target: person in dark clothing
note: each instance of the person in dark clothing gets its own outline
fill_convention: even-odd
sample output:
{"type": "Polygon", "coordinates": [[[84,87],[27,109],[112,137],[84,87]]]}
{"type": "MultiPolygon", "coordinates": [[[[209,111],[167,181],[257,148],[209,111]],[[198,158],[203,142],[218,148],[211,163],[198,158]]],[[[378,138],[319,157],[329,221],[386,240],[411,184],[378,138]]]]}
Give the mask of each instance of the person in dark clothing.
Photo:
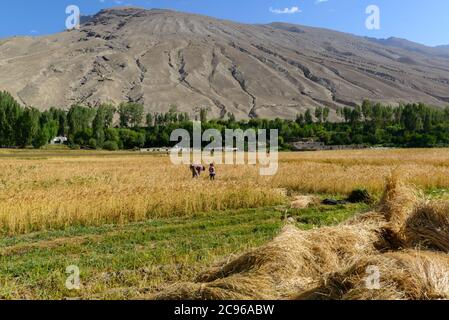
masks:
{"type": "Polygon", "coordinates": [[[216,171],[215,166],[212,162],[212,164],[210,164],[209,170],[209,174],[210,180],[215,180],[216,176],[216,171]]]}

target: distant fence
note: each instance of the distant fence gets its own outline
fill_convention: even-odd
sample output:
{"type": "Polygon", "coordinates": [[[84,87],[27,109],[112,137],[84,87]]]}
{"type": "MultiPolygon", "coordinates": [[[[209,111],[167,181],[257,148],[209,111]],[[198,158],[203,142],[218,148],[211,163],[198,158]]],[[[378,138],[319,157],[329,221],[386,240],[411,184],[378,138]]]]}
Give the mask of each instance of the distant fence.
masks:
{"type": "MultiPolygon", "coordinates": [[[[138,150],[142,153],[169,153],[173,151],[174,152],[192,152],[196,150],[194,149],[188,148],[175,148],[165,147],[162,147],[158,148],[142,148],[138,150]]],[[[240,150],[237,148],[206,148],[202,150],[197,150],[195,151],[201,151],[214,153],[215,152],[237,152],[240,150]]]]}
{"type": "Polygon", "coordinates": [[[171,148],[143,148],[139,150],[141,151],[139,152],[144,153],[169,153],[171,150],[171,148]]]}
{"type": "Polygon", "coordinates": [[[337,150],[356,150],[369,148],[367,146],[363,145],[325,145],[324,143],[320,142],[312,141],[314,142],[296,142],[292,144],[293,150],[296,151],[316,151],[337,150]]]}

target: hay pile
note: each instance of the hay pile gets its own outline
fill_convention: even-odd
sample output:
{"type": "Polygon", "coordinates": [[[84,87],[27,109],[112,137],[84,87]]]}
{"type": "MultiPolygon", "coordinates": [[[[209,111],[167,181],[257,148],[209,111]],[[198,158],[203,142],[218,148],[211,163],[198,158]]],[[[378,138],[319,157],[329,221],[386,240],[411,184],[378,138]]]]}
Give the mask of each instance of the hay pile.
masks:
{"type": "Polygon", "coordinates": [[[421,247],[433,250],[440,251],[449,252],[449,203],[440,201],[436,202],[430,202],[420,205],[407,220],[404,229],[404,247],[421,247]]]}
{"type": "Polygon", "coordinates": [[[291,208],[294,209],[303,209],[307,208],[312,205],[317,204],[321,201],[320,200],[318,197],[309,195],[304,195],[300,196],[296,196],[292,202],[291,203],[291,208]]]}
{"type": "Polygon", "coordinates": [[[210,299],[214,300],[287,299],[291,298],[304,299],[449,299],[449,203],[425,201],[418,192],[393,177],[387,183],[385,193],[376,211],[360,215],[338,226],[306,231],[301,231],[291,225],[286,226],[278,237],[269,243],[218,266],[198,276],[194,283],[181,283],[170,287],[151,298],[158,299],[193,299],[197,300],[210,299]],[[379,272],[380,290],[367,288],[366,280],[373,265],[379,272]]]}
{"type": "Polygon", "coordinates": [[[388,180],[384,194],[380,202],[378,210],[383,216],[387,224],[382,230],[385,239],[388,243],[388,247],[401,248],[405,241],[405,228],[407,219],[413,214],[420,202],[420,198],[416,190],[400,181],[396,175],[394,175],[388,180]]]}
{"type": "Polygon", "coordinates": [[[392,250],[398,250],[410,248],[418,248],[436,251],[449,252],[449,202],[439,201],[427,201],[412,188],[405,185],[394,177],[387,184],[385,194],[380,204],[379,210],[384,216],[387,224],[381,229],[384,238],[387,242],[387,249],[392,250]]]}
{"type": "Polygon", "coordinates": [[[297,292],[311,288],[323,274],[349,266],[359,256],[376,251],[374,245],[379,235],[369,223],[367,226],[351,225],[308,231],[301,231],[290,225],[286,226],[278,237],[266,245],[251,251],[223,265],[212,269],[198,276],[195,283],[182,283],[174,286],[154,298],[159,299],[281,299],[290,297],[297,292]]]}
{"type": "Polygon", "coordinates": [[[343,271],[335,273],[328,277],[317,288],[301,294],[295,298],[303,300],[322,300],[326,299],[339,300],[426,300],[449,299],[449,255],[432,252],[413,251],[395,252],[364,257],[350,267],[343,271]],[[371,276],[376,276],[377,272],[379,276],[378,286],[371,276]]]}

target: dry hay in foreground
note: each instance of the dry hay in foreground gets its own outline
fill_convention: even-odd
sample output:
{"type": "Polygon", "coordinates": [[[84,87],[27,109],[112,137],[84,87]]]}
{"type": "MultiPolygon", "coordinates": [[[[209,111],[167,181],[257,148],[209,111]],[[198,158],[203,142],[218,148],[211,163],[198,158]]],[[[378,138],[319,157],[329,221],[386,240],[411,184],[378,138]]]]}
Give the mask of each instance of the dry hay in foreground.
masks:
{"type": "Polygon", "coordinates": [[[338,300],[426,300],[449,299],[449,254],[412,250],[403,252],[394,252],[370,256],[362,258],[349,268],[325,278],[317,288],[300,294],[296,299],[307,300],[323,300],[327,299],[338,300]],[[375,282],[378,274],[378,283],[375,282]]]}
{"type": "Polygon", "coordinates": [[[387,184],[385,194],[381,202],[379,210],[384,216],[386,221],[386,226],[381,229],[383,234],[384,239],[387,243],[387,249],[392,250],[397,250],[409,248],[418,248],[438,251],[449,252],[449,202],[445,201],[427,201],[412,188],[405,185],[394,177],[387,184]]]}
{"type": "Polygon", "coordinates": [[[403,245],[406,247],[421,247],[439,251],[449,252],[449,203],[447,202],[437,201],[439,202],[428,202],[419,206],[407,220],[404,229],[404,241],[403,245]]]}
{"type": "Polygon", "coordinates": [[[310,289],[323,274],[349,266],[357,257],[374,252],[378,234],[372,224],[366,223],[319,229],[311,231],[301,231],[293,226],[286,226],[278,237],[266,245],[251,251],[219,267],[214,268],[200,275],[195,283],[183,283],[174,285],[155,297],[157,299],[276,299],[287,298],[299,291],[310,289]]]}
{"type": "Polygon", "coordinates": [[[285,299],[294,297],[304,299],[449,299],[449,255],[449,204],[445,203],[425,201],[414,189],[401,183],[397,178],[393,177],[388,181],[384,195],[377,209],[373,212],[362,214],[336,227],[329,227],[302,232],[293,226],[286,226],[279,236],[269,243],[202,274],[192,283],[175,284],[151,298],[158,299],[231,299],[285,299]],[[381,289],[367,289],[365,282],[368,266],[376,266],[380,272],[381,280],[381,289]],[[417,247],[424,251],[414,251],[417,247]]]}

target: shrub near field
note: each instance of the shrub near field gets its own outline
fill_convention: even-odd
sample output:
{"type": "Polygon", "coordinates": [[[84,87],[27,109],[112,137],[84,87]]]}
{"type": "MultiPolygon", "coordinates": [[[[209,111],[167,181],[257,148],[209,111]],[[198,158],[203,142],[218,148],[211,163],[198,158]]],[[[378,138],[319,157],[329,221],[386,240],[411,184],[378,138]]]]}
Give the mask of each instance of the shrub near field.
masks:
{"type": "Polygon", "coordinates": [[[71,226],[97,226],[110,223],[121,224],[162,217],[187,216],[197,213],[233,209],[265,207],[287,203],[288,192],[304,193],[349,194],[353,189],[362,187],[375,194],[382,192],[385,178],[394,170],[398,171],[409,181],[425,189],[440,189],[449,187],[449,149],[444,149],[416,150],[374,150],[304,153],[281,153],[278,174],[272,177],[260,177],[257,166],[218,166],[218,180],[210,183],[205,175],[199,180],[192,180],[187,166],[173,166],[167,156],[143,155],[132,153],[93,153],[77,151],[31,151],[2,151],[0,162],[0,233],[12,235],[50,229],[61,229],[71,226]]]}

